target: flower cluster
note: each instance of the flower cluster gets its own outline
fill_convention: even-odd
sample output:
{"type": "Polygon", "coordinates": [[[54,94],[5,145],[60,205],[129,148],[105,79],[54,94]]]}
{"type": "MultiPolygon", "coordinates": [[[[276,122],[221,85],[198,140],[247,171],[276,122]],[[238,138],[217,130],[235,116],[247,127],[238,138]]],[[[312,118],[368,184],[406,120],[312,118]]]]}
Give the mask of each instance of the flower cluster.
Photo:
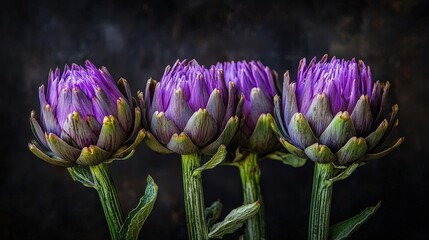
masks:
{"type": "Polygon", "coordinates": [[[387,97],[391,83],[372,82],[370,68],[365,65],[363,61],[349,60],[341,60],[334,57],[328,62],[326,54],[318,63],[314,57],[307,66],[305,58],[301,60],[298,70],[297,81],[291,82],[287,73],[285,76],[283,98],[275,97],[275,114],[280,140],[287,150],[301,157],[310,159],[316,162],[333,162],[340,165],[344,165],[356,161],[366,161],[384,156],[402,143],[403,137],[392,142],[388,138],[393,128],[398,124],[397,115],[399,105],[394,105],[389,118],[383,119],[383,112],[386,107],[387,97]]]}
{"type": "Polygon", "coordinates": [[[29,144],[30,150],[40,158],[52,164],[61,166],[86,165],[96,165],[104,161],[125,158],[132,154],[136,146],[144,138],[144,133],[141,129],[140,118],[141,113],[139,107],[133,105],[133,101],[128,83],[125,79],[120,79],[117,86],[106,68],[97,69],[90,61],[86,61],[85,67],[74,64],[70,67],[66,65],[62,74],[58,68],[49,73],[47,91],[43,84],[39,89],[39,96],[41,109],[40,122],[36,119],[36,113],[32,111],[30,121],[32,129],[37,140],[29,144]]]}
{"type": "Polygon", "coordinates": [[[224,83],[224,72],[212,66],[209,70],[194,60],[188,61],[176,61],[172,67],[167,66],[161,81],[148,80],[145,93],[139,93],[139,98],[145,113],[143,117],[143,125],[148,131],[145,141],[149,147],[156,151],[166,153],[175,152],[181,154],[188,154],[198,152],[213,155],[221,144],[228,145],[238,130],[243,98],[239,98],[236,94],[236,86],[232,83],[224,83]]]}

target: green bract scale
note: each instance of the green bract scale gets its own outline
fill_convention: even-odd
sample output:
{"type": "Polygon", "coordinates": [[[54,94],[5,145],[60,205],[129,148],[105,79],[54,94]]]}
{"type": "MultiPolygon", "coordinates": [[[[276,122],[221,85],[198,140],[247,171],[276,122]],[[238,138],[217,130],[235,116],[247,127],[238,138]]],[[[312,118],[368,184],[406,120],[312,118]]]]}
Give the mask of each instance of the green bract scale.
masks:
{"type": "Polygon", "coordinates": [[[29,143],[29,148],[35,155],[49,163],[59,166],[70,167],[78,164],[92,166],[118,159],[126,159],[132,155],[136,146],[145,137],[145,132],[141,128],[141,110],[132,97],[129,85],[125,79],[120,79],[116,85],[113,79],[105,67],[99,69],[87,59],[84,67],[74,64],[70,68],[66,65],[62,74],[58,68],[49,73],[47,92],[43,84],[39,89],[39,96],[41,109],[40,121],[37,120],[35,111],[31,111],[30,124],[36,140],[29,143]]]}
{"type": "Polygon", "coordinates": [[[317,64],[315,57],[307,66],[305,58],[301,60],[298,70],[297,82],[290,82],[288,71],[286,72],[283,90],[283,100],[276,96],[274,110],[276,123],[274,128],[278,135],[281,142],[288,151],[302,158],[308,158],[316,162],[323,163],[333,162],[338,165],[347,165],[353,162],[364,162],[384,156],[399,146],[405,140],[401,138],[392,141],[389,137],[393,128],[398,125],[397,115],[398,111],[398,105],[394,105],[388,116],[384,115],[390,83],[372,82],[370,68],[365,66],[364,62],[353,59],[349,61],[333,58],[328,62],[326,54],[317,64]]]}
{"type": "Polygon", "coordinates": [[[189,61],[176,61],[172,68],[168,65],[160,82],[150,79],[148,80],[145,93],[138,94],[144,113],[142,118],[144,127],[147,131],[145,141],[152,150],[163,153],[172,153],[185,154],[198,153],[212,155],[216,152],[221,144],[228,145],[239,128],[241,111],[243,103],[243,97],[237,97],[235,84],[231,82],[225,84],[222,71],[213,67],[208,69],[198,64],[195,60],[189,61]]]}

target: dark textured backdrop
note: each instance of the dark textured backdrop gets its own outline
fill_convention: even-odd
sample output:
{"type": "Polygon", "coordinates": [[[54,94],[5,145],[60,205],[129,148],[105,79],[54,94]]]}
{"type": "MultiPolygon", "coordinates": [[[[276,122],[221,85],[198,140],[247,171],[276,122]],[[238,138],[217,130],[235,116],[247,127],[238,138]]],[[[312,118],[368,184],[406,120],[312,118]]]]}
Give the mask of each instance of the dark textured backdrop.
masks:
{"type": "MultiPolygon", "coordinates": [[[[359,1],[331,3],[305,1],[276,3],[265,0],[247,4],[239,4],[234,1],[158,1],[129,3],[65,1],[61,2],[52,0],[44,3],[33,1],[3,1],[0,5],[1,80],[0,97],[1,108],[0,223],[0,239],[107,239],[108,233],[96,192],[72,181],[65,169],[48,165],[29,153],[26,143],[32,138],[28,120],[30,110],[38,108],[37,86],[46,83],[48,70],[72,62],[83,64],[85,59],[91,59],[97,66],[105,65],[115,78],[124,77],[128,79],[134,92],[143,88],[148,77],[159,79],[166,65],[171,64],[178,58],[196,58],[200,63],[208,65],[220,60],[258,59],[282,73],[289,68],[294,76],[300,57],[320,57],[325,53],[343,58],[357,57],[365,60],[372,68],[374,78],[392,82],[391,101],[400,105],[400,123],[398,134],[406,136],[406,142],[394,153],[361,168],[348,179],[335,185],[332,212],[332,223],[345,219],[382,200],[382,205],[378,213],[355,235],[353,239],[421,239],[428,230],[429,194],[429,151],[427,145],[429,106],[428,28],[429,1],[359,1]]],[[[144,191],[146,175],[150,173],[159,185],[159,197],[152,213],[142,230],[141,239],[186,239],[186,231],[182,198],[180,162],[175,155],[166,156],[153,153],[142,144],[133,158],[127,161],[112,163],[111,168],[126,212],[133,208],[144,191]]],[[[265,195],[269,239],[305,239],[312,173],[312,162],[299,169],[293,169],[275,161],[263,161],[261,165],[263,176],[263,191],[265,195]]],[[[242,202],[238,171],[233,168],[223,167],[205,173],[203,177],[207,204],[219,198],[224,204],[226,213],[242,202]]]]}

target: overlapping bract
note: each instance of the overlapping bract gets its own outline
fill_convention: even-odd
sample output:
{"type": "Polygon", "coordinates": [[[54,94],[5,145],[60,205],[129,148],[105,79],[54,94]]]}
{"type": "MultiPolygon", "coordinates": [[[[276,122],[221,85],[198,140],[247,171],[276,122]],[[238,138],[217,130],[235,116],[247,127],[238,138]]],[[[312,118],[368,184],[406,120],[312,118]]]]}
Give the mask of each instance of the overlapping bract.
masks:
{"type": "Polygon", "coordinates": [[[139,92],[139,98],[145,113],[142,119],[144,128],[148,130],[145,140],[148,146],[155,151],[166,153],[175,152],[181,154],[199,153],[213,155],[221,144],[227,145],[235,135],[239,127],[241,110],[243,103],[243,98],[238,98],[236,94],[236,88],[234,83],[224,83],[223,72],[218,70],[214,67],[208,69],[198,64],[195,60],[189,61],[176,61],[172,68],[168,65],[160,82],[150,79],[148,80],[145,93],[139,92]]]}
{"type": "Polygon", "coordinates": [[[70,68],[66,65],[62,74],[58,68],[49,73],[47,92],[43,84],[39,89],[39,96],[41,109],[40,122],[36,119],[36,112],[32,111],[30,119],[30,124],[37,141],[33,141],[29,145],[30,150],[38,157],[54,165],[69,167],[77,164],[82,165],[96,165],[100,163],[117,159],[125,159],[132,155],[137,144],[143,139],[145,134],[141,127],[141,111],[132,97],[128,83],[125,79],[119,79],[117,86],[105,67],[99,69],[87,59],[84,67],[74,64],[70,68]]]}
{"type": "Polygon", "coordinates": [[[397,115],[399,106],[394,105],[389,117],[382,119],[390,86],[390,83],[372,82],[370,68],[366,66],[363,61],[349,61],[333,58],[328,62],[326,54],[317,64],[315,58],[307,65],[305,59],[301,60],[298,70],[297,82],[290,83],[288,71],[286,72],[283,90],[283,100],[275,96],[275,104],[276,132],[280,135],[280,140],[287,150],[300,157],[309,158],[316,162],[333,162],[339,165],[344,165],[357,161],[363,162],[384,156],[397,147],[403,142],[403,137],[393,141],[389,139],[392,130],[398,123],[397,115]]]}
{"type": "Polygon", "coordinates": [[[237,86],[237,94],[243,94],[245,98],[243,109],[244,123],[239,132],[237,139],[236,144],[251,151],[259,153],[264,153],[270,151],[277,145],[278,141],[271,129],[268,114],[273,114],[273,99],[275,95],[279,94],[280,90],[277,74],[268,67],[264,66],[260,61],[253,61],[247,62],[243,60],[238,62],[230,62],[218,63],[216,66],[217,69],[222,69],[224,73],[225,83],[232,82],[237,86]]]}

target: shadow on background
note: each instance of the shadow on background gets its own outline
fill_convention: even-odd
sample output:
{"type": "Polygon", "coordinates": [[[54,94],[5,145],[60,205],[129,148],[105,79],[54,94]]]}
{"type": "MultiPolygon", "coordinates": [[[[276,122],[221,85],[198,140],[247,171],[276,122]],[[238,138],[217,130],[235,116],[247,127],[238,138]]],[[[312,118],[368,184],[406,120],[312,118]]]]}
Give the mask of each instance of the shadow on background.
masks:
{"type": "MultiPolygon", "coordinates": [[[[345,219],[382,200],[381,210],[355,235],[353,239],[418,239],[427,235],[428,189],[429,150],[426,146],[429,132],[428,115],[429,70],[427,66],[428,46],[429,3],[425,1],[352,1],[327,4],[320,1],[281,2],[255,1],[251,4],[238,4],[233,1],[150,1],[129,3],[70,1],[61,2],[52,0],[42,3],[35,1],[7,1],[1,4],[1,49],[0,96],[1,110],[0,239],[108,239],[108,230],[95,191],[72,181],[65,169],[48,165],[35,157],[27,149],[27,143],[32,137],[28,119],[31,109],[39,109],[37,87],[46,83],[49,69],[73,63],[83,64],[85,59],[90,59],[98,66],[105,65],[116,79],[123,76],[130,81],[133,92],[143,88],[148,77],[160,78],[166,65],[174,63],[176,59],[195,58],[202,64],[210,65],[223,60],[259,59],[281,74],[288,69],[295,75],[300,57],[320,57],[325,53],[342,58],[360,58],[372,67],[373,78],[391,82],[391,103],[398,103],[400,107],[400,123],[398,134],[406,137],[405,143],[396,151],[383,159],[375,161],[361,168],[349,179],[335,185],[331,222],[335,223],[345,219]]],[[[151,152],[142,143],[132,160],[112,163],[111,168],[126,213],[133,208],[144,191],[146,175],[150,173],[159,185],[159,197],[152,213],[142,230],[141,239],[186,239],[180,162],[177,155],[162,155],[151,152]]],[[[304,168],[294,169],[275,161],[264,160],[261,164],[268,225],[268,239],[305,239],[313,165],[310,161],[304,168]]],[[[241,188],[238,170],[230,167],[221,167],[203,174],[207,205],[219,198],[224,204],[224,214],[242,203],[241,188]]],[[[236,240],[237,234],[226,237],[236,240]]]]}

